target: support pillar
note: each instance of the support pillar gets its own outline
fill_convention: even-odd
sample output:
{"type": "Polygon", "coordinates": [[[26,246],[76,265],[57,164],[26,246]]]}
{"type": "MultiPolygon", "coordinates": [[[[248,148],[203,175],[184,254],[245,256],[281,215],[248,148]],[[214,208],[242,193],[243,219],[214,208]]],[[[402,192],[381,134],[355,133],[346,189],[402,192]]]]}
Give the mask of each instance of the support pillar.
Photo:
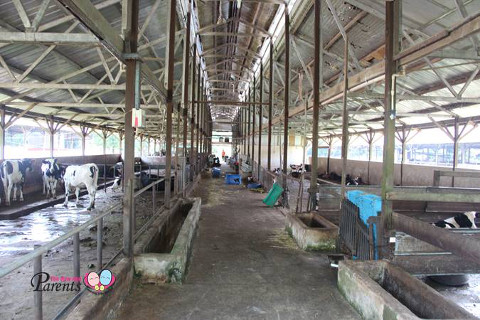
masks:
{"type": "MultiPolygon", "coordinates": [[[[140,97],[134,93],[138,87],[140,79],[136,77],[137,70],[140,66],[136,59],[128,59],[126,62],[126,79],[125,102],[125,120],[124,129],[125,137],[123,177],[126,186],[126,190],[123,200],[123,245],[124,255],[133,259],[133,241],[135,214],[133,207],[133,195],[134,163],[135,133],[132,124],[132,110],[139,101],[140,97]]],[[[125,12],[129,14],[128,25],[125,34],[125,43],[129,53],[133,54],[137,53],[138,23],[139,0],[129,0],[125,12]]]]}
{"type": "MultiPolygon", "coordinates": [[[[247,159],[251,165],[250,159],[251,155],[250,147],[250,143],[251,125],[251,107],[249,103],[248,107],[247,124],[247,159]]],[[[248,100],[250,103],[251,99],[251,89],[249,89],[248,100]]]]}
{"type": "MultiPolygon", "coordinates": [[[[458,146],[460,138],[459,128],[458,121],[458,115],[454,120],[454,124],[453,145],[453,160],[452,171],[456,171],[456,169],[458,165],[458,156],[459,150],[458,146]]],[[[455,177],[452,177],[451,183],[451,187],[455,187],[455,177]]]]}
{"type": "Polygon", "coordinates": [[[251,137],[252,141],[252,176],[253,174],[253,169],[255,154],[255,136],[256,116],[256,104],[255,106],[256,98],[256,80],[254,76],[253,81],[253,98],[252,103],[253,101],[252,108],[252,117],[253,115],[252,122],[252,133],[251,137]]]}
{"type": "Polygon", "coordinates": [[[289,132],[288,128],[289,116],[289,108],[290,74],[290,30],[289,15],[287,6],[285,6],[285,17],[284,15],[285,23],[285,74],[284,107],[284,138],[283,161],[283,173],[284,175],[282,181],[283,181],[284,197],[284,205],[288,206],[287,184],[287,180],[286,178],[287,174],[288,154],[288,143],[289,145],[288,136],[289,132]]]}
{"type": "Polygon", "coordinates": [[[170,0],[169,3],[168,33],[168,39],[166,53],[166,60],[167,92],[166,133],[166,156],[165,179],[165,185],[164,204],[166,208],[170,208],[171,188],[171,177],[172,155],[172,123],[173,105],[174,83],[175,36],[176,14],[176,0],[170,0]]]}
{"type": "Polygon", "coordinates": [[[270,55],[269,60],[270,58],[269,72],[270,76],[269,85],[269,95],[268,118],[268,136],[267,141],[268,139],[267,146],[267,170],[271,173],[271,153],[272,137],[273,103],[273,95],[274,73],[273,67],[274,61],[274,57],[273,53],[274,48],[273,43],[273,39],[271,39],[270,46],[270,55]]]}
{"type": "Polygon", "coordinates": [[[312,131],[312,154],[311,169],[310,188],[308,189],[309,195],[309,202],[307,206],[307,210],[316,210],[317,204],[317,197],[316,195],[318,191],[317,183],[318,159],[318,127],[320,103],[319,95],[321,87],[320,82],[320,59],[322,54],[322,43],[320,42],[321,24],[321,0],[315,0],[314,7],[314,62],[313,95],[313,108],[312,131]]]}
{"type": "Polygon", "coordinates": [[[6,124],[5,119],[5,105],[1,104],[3,105],[0,105],[0,160],[2,160],[2,162],[5,158],[5,133],[6,127],[5,129],[6,124]]]}
{"type": "MultiPolygon", "coordinates": [[[[200,127],[199,120],[199,112],[201,103],[199,101],[196,105],[196,125],[195,146],[195,173],[198,174],[199,172],[199,162],[198,160],[199,148],[200,130],[199,132],[200,127]]],[[[200,100],[202,97],[202,91],[203,87],[202,83],[201,64],[199,58],[199,61],[197,73],[197,79],[198,83],[197,90],[197,98],[200,100]]]]}
{"type": "MultiPolygon", "coordinates": [[[[259,134],[258,143],[258,172],[257,170],[258,179],[260,182],[261,166],[261,158],[262,138],[263,110],[263,106],[261,103],[259,106],[259,129],[258,136],[259,134]]],[[[260,103],[264,102],[263,101],[263,65],[261,62],[260,67],[260,82],[259,89],[260,93],[259,98],[260,103]]]]}
{"type": "Polygon", "coordinates": [[[193,173],[195,163],[194,160],[195,159],[194,154],[195,153],[194,148],[195,124],[195,105],[194,101],[197,99],[195,86],[196,84],[196,69],[197,71],[196,62],[196,46],[194,43],[193,47],[192,68],[192,75],[191,82],[192,80],[191,93],[192,100],[191,105],[191,118],[190,122],[191,126],[190,139],[190,178],[193,182],[194,172],[193,173]]]}
{"type": "Polygon", "coordinates": [[[395,76],[397,69],[397,63],[394,59],[395,54],[399,53],[400,43],[400,19],[401,13],[400,0],[395,0],[391,1],[386,1],[385,44],[385,95],[384,107],[385,111],[384,122],[384,143],[383,158],[382,183],[382,210],[380,234],[379,241],[381,258],[389,257],[389,232],[392,228],[392,202],[386,199],[387,193],[393,190],[394,182],[394,164],[395,130],[395,76]]]}
{"type": "Polygon", "coordinates": [[[191,25],[191,1],[188,2],[186,28],[184,40],[184,56],[183,69],[184,73],[183,78],[183,144],[182,142],[183,150],[183,157],[187,157],[187,149],[188,121],[189,92],[189,76],[190,54],[190,47],[191,25]]]}
{"type": "Polygon", "coordinates": [[[345,37],[344,60],[344,76],[343,99],[342,124],[342,163],[341,186],[341,194],[343,199],[346,198],[346,173],[348,158],[349,130],[348,131],[349,120],[348,111],[347,107],[348,77],[348,68],[349,54],[348,49],[349,47],[348,36],[345,37]]]}

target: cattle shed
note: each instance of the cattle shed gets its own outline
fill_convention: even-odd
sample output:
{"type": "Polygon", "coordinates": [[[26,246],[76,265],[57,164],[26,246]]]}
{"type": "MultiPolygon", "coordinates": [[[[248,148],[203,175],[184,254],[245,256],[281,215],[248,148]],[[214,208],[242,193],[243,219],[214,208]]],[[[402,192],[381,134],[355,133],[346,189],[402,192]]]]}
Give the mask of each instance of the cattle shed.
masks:
{"type": "Polygon", "coordinates": [[[0,319],[480,319],[480,233],[476,225],[480,218],[480,0],[0,0],[0,319]]]}

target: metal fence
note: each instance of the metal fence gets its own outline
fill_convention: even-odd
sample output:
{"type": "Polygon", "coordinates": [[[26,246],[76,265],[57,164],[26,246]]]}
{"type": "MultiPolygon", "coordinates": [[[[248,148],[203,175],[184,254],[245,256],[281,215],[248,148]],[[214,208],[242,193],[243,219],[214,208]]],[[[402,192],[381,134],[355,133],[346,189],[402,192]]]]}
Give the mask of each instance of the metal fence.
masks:
{"type": "MultiPolygon", "coordinates": [[[[103,210],[94,217],[61,236],[41,246],[35,245],[33,251],[20,257],[9,263],[0,267],[0,278],[1,278],[13,272],[17,269],[32,261],[33,261],[33,275],[42,272],[42,256],[52,249],[71,239],[73,242],[73,276],[80,280],[80,232],[84,231],[92,225],[96,225],[97,229],[97,261],[98,271],[108,267],[118,256],[122,254],[123,248],[116,253],[106,264],[103,264],[103,244],[104,230],[103,226],[104,218],[113,212],[122,208],[123,203],[118,203],[103,210]]],[[[152,209],[153,213],[152,217],[141,226],[137,226],[139,230],[135,235],[134,239],[136,239],[162,210],[157,210],[156,185],[165,181],[161,179],[154,182],[132,194],[133,198],[130,203],[134,203],[135,199],[150,189],[152,190],[152,209]]],[[[43,312],[42,291],[34,291],[34,309],[35,319],[43,319],[43,312]]],[[[54,319],[60,319],[74,306],[80,297],[85,292],[86,287],[70,300],[70,301],[57,315],[54,319]]],[[[131,180],[129,185],[133,185],[133,180],[131,180]]]]}
{"type": "Polygon", "coordinates": [[[338,248],[341,248],[343,244],[351,253],[355,257],[360,260],[369,260],[373,258],[374,254],[373,231],[373,223],[369,222],[367,226],[359,217],[359,208],[347,199],[343,199],[341,207],[341,217],[339,229],[339,244],[338,248]]]}

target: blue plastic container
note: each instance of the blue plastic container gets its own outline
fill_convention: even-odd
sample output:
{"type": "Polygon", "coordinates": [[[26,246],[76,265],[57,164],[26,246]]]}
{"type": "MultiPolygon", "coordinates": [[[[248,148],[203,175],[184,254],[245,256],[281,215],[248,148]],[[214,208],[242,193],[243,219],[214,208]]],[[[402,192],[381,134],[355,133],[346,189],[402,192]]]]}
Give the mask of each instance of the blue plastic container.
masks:
{"type": "Polygon", "coordinates": [[[221,169],[219,168],[212,168],[212,177],[215,178],[219,178],[221,175],[221,169]]]}
{"type": "Polygon", "coordinates": [[[240,185],[241,183],[241,176],[237,174],[227,174],[225,178],[225,182],[226,184],[235,185],[240,185]]]}

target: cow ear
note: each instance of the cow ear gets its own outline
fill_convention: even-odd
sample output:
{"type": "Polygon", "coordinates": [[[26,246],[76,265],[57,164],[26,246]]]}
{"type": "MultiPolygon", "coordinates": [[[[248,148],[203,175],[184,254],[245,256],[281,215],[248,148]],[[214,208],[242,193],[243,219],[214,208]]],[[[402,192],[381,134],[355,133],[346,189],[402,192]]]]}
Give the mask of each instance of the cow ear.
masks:
{"type": "Polygon", "coordinates": [[[42,160],[42,164],[47,164],[48,162],[46,160],[42,160]]]}

